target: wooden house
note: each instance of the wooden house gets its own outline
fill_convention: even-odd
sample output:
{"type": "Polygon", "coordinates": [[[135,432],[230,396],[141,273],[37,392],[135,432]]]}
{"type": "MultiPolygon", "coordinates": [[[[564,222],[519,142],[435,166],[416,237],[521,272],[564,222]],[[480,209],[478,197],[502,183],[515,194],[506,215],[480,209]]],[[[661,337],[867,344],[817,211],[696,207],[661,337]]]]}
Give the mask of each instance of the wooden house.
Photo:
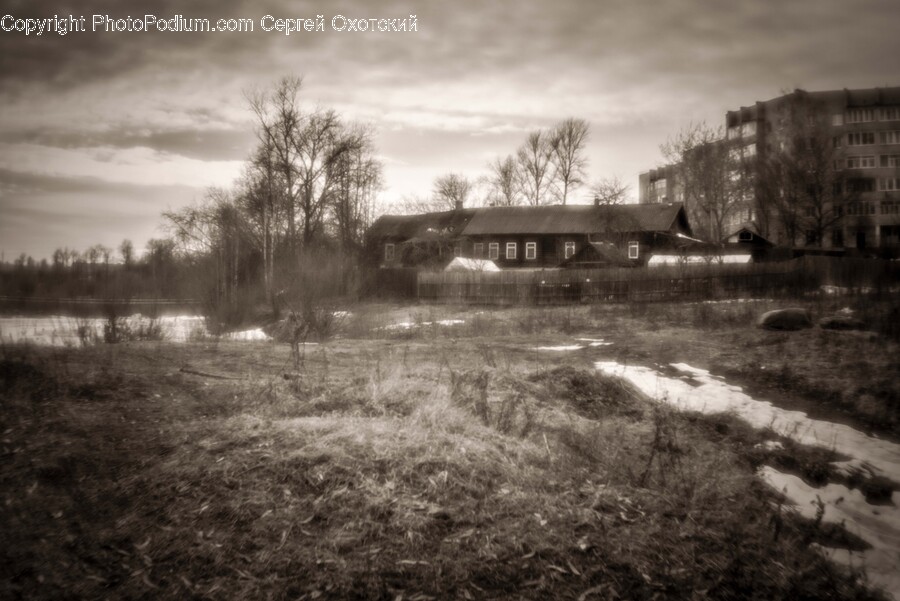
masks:
{"type": "Polygon", "coordinates": [[[660,204],[523,206],[476,208],[408,216],[384,216],[375,221],[369,233],[370,256],[377,257],[381,266],[404,266],[448,263],[455,256],[492,260],[501,268],[535,269],[559,267],[580,253],[584,263],[605,263],[609,266],[622,266],[622,258],[633,265],[645,265],[651,253],[682,247],[692,234],[682,205],[677,203],[660,204]]]}

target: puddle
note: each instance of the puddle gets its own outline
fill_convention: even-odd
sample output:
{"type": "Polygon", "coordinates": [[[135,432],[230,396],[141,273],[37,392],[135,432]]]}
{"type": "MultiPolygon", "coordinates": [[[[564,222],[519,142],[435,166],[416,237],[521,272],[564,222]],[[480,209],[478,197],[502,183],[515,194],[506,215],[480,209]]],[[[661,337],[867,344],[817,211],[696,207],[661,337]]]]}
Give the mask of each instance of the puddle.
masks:
{"type": "MultiPolygon", "coordinates": [[[[833,464],[841,471],[848,472],[859,470],[900,482],[900,445],[869,436],[845,425],[809,418],[804,412],[782,409],[767,401],[757,400],[746,394],[740,387],[731,385],[706,371],[683,364],[672,364],[676,377],[669,377],[653,369],[640,366],[627,366],[613,362],[599,362],[594,365],[602,372],[623,377],[647,395],[666,402],[680,409],[711,413],[729,412],[758,428],[767,428],[803,444],[828,448],[851,459],[833,464]]],[[[821,547],[822,552],[835,561],[856,568],[864,567],[871,583],[881,587],[900,600],[900,510],[896,505],[899,496],[894,492],[892,505],[873,505],[868,503],[861,492],[838,484],[830,483],[820,488],[811,487],[797,477],[781,473],[766,465],[759,472],[760,477],[772,487],[782,492],[803,517],[815,518],[818,498],[824,503],[824,521],[844,524],[846,529],[872,545],[872,549],[860,552],[821,547]]]]}
{"type": "MultiPolygon", "coordinates": [[[[106,318],[79,318],[68,316],[51,316],[47,317],[0,317],[0,343],[16,343],[25,342],[43,346],[80,347],[82,338],[103,341],[106,318]]],[[[206,337],[208,333],[203,316],[186,316],[164,316],[157,318],[155,322],[161,330],[164,341],[183,342],[206,337]]],[[[261,329],[255,329],[223,335],[224,339],[240,341],[257,341],[270,339],[261,329]]],[[[148,317],[138,314],[124,318],[125,322],[132,331],[148,328],[154,322],[148,317]]]]}

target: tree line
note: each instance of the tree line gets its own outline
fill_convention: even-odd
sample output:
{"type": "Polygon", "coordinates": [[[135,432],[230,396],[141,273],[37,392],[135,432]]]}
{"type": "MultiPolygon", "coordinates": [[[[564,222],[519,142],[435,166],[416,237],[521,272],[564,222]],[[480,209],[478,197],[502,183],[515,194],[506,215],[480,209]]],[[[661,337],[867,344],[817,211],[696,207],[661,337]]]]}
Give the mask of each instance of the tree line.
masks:
{"type": "Polygon", "coordinates": [[[589,124],[584,119],[568,118],[547,129],[540,129],[530,132],[516,151],[504,157],[498,157],[486,165],[486,174],[472,179],[457,172],[450,172],[437,177],[434,181],[431,196],[404,199],[401,208],[406,212],[422,212],[454,209],[458,206],[534,206],[569,203],[578,191],[588,185],[590,195],[605,204],[618,204],[627,200],[629,189],[617,176],[602,178],[592,183],[588,183],[586,147],[590,134],[589,124]]]}
{"type": "Polygon", "coordinates": [[[184,257],[178,257],[173,239],[150,239],[144,252],[139,257],[132,242],[125,238],[115,250],[99,243],[81,251],[67,247],[54,249],[50,260],[44,259],[38,261],[24,252],[12,261],[0,264],[0,288],[5,296],[20,297],[25,299],[40,297],[65,298],[85,297],[92,298],[190,298],[197,292],[187,271],[184,257]]]}
{"type": "Polygon", "coordinates": [[[382,165],[376,157],[371,127],[345,120],[333,109],[306,108],[301,102],[302,78],[285,76],[269,89],[246,92],[246,99],[255,119],[256,143],[240,177],[230,189],[211,188],[200,203],[163,215],[179,247],[204,266],[210,303],[237,311],[262,284],[265,300],[278,309],[278,292],[288,289],[290,296],[349,292],[356,283],[354,272],[363,247],[365,231],[374,218],[376,195],[382,184],[382,165]]]}

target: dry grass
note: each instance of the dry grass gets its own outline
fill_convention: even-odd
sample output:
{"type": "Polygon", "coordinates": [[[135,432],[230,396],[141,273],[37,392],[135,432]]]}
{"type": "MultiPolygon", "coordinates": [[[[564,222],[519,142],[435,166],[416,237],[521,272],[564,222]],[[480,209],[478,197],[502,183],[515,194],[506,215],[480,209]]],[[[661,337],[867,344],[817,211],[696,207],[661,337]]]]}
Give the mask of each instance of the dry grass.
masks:
{"type": "MultiPolygon", "coordinates": [[[[753,475],[750,434],[723,434],[703,418],[673,414],[615,380],[481,338],[455,338],[428,333],[405,340],[345,340],[309,349],[302,374],[283,377],[290,361],[287,347],[262,344],[132,344],[64,351],[5,348],[0,363],[4,465],[0,474],[3,598],[535,599],[650,598],[872,598],[807,547],[810,539],[802,525],[783,519],[753,475]]],[[[582,319],[579,312],[559,319],[582,319]]]]}

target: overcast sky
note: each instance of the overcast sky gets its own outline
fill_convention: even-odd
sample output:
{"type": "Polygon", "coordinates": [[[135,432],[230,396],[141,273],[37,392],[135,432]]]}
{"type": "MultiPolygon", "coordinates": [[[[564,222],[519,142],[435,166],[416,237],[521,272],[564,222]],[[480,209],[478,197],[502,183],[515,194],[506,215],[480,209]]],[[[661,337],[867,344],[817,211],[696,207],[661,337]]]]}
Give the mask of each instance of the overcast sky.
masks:
{"type": "Polygon", "coordinates": [[[52,2],[4,0],[0,14],[17,19],[84,15],[88,31],[36,36],[0,30],[0,248],[8,261],[23,251],[41,259],[63,245],[81,250],[96,242],[115,247],[127,237],[141,250],[149,238],[162,236],[160,212],[201,199],[207,186],[230,186],[253,145],[252,123],[242,91],[270,85],[285,74],[303,75],[303,101],[336,109],[347,118],[372,123],[386,173],[382,201],[387,205],[405,195],[429,195],[433,178],[453,170],[476,178],[490,160],[513,152],[529,132],[571,116],[587,119],[592,129],[587,153],[591,180],[617,175],[630,184],[636,197],[638,172],[662,164],[659,143],[694,120],[721,125],[726,111],[797,88],[816,90],[900,85],[900,0],[631,0],[482,2],[451,0],[416,2],[206,0],[198,2],[115,0],[52,2]],[[155,17],[248,18],[254,21],[254,33],[91,32],[92,15],[155,17]],[[416,32],[332,31],[331,19],[338,14],[350,18],[402,19],[416,14],[416,32]],[[260,21],[266,14],[281,18],[324,18],[325,30],[291,34],[262,31],[260,21]]]}

